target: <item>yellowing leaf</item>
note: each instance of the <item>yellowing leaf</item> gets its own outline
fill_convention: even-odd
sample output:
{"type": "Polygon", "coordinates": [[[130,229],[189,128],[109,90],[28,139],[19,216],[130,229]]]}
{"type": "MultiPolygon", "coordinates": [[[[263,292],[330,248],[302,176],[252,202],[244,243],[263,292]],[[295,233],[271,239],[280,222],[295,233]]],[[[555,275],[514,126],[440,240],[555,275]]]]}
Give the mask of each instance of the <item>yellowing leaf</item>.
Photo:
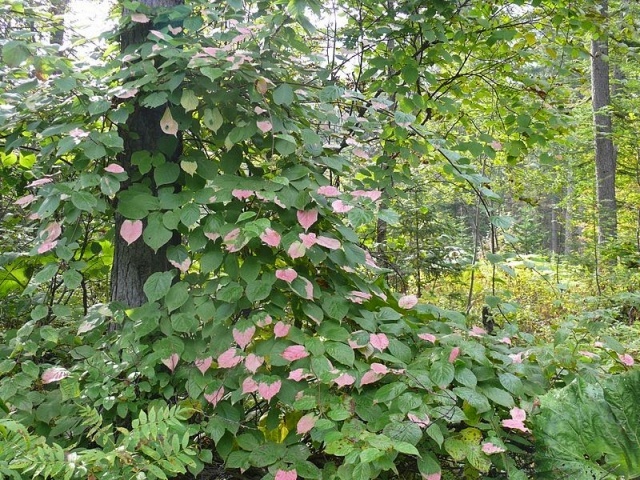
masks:
{"type": "Polygon", "coordinates": [[[219,110],[216,108],[214,109],[206,109],[204,115],[203,119],[206,127],[216,133],[218,129],[219,129],[223,122],[223,118],[219,110]]]}
{"type": "Polygon", "coordinates": [[[194,110],[198,107],[199,102],[197,97],[192,90],[187,89],[183,91],[180,102],[186,112],[194,110]]]}
{"type": "Polygon", "coordinates": [[[160,121],[160,125],[163,132],[167,134],[176,136],[178,131],[178,124],[172,117],[170,109],[167,107],[160,121]]]}
{"type": "Polygon", "coordinates": [[[192,176],[196,173],[197,167],[197,162],[186,161],[182,160],[180,164],[181,169],[187,173],[191,176],[192,176]]]}
{"type": "Polygon", "coordinates": [[[479,445],[482,438],[482,432],[476,428],[465,428],[460,433],[460,437],[463,442],[470,444],[479,445]]]}

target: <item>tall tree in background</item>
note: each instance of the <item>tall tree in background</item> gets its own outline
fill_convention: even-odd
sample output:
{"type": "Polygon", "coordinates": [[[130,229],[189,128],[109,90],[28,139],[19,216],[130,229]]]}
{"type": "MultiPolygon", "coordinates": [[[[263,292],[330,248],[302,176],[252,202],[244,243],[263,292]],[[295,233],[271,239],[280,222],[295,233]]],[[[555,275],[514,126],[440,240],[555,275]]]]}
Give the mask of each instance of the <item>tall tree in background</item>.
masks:
{"type": "MultiPolygon", "coordinates": [[[[610,70],[608,56],[608,34],[605,30],[592,40],[591,49],[592,106],[595,131],[595,149],[596,183],[598,214],[598,242],[602,243],[616,238],[617,226],[617,209],[615,193],[616,155],[612,137],[612,118],[608,110],[611,104],[610,85],[610,70]]],[[[605,21],[608,16],[608,0],[603,0],[600,5],[600,13],[605,21]]]]}
{"type": "MultiPolygon", "coordinates": [[[[143,288],[146,281],[153,273],[167,271],[172,268],[167,258],[167,248],[180,243],[180,235],[174,232],[170,241],[154,250],[141,237],[129,244],[125,239],[128,230],[134,231],[143,228],[141,220],[133,221],[126,221],[120,212],[116,212],[116,232],[125,232],[124,235],[115,235],[111,285],[111,300],[121,302],[130,307],[140,306],[147,301],[143,288]]],[[[182,135],[167,135],[161,125],[164,112],[168,111],[166,104],[151,108],[135,103],[132,112],[120,133],[124,142],[124,149],[119,155],[119,159],[129,178],[136,182],[136,186],[151,190],[153,194],[157,194],[157,187],[152,171],[141,175],[132,161],[133,154],[145,152],[151,157],[161,157],[178,169],[177,162],[182,150],[182,135]]],[[[151,28],[149,22],[144,17],[140,17],[142,21],[124,30],[121,36],[121,52],[133,51],[145,42],[151,28]]],[[[184,3],[180,0],[145,0],[141,3],[152,9],[175,6],[184,3]]]]}

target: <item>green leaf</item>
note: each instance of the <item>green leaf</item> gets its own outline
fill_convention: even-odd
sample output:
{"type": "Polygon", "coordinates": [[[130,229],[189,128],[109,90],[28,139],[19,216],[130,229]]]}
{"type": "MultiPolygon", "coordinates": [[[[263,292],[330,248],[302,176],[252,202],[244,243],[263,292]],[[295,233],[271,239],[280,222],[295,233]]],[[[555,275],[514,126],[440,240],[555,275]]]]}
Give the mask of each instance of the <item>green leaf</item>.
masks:
{"type": "Polygon", "coordinates": [[[518,377],[513,374],[509,373],[501,373],[497,375],[501,385],[508,391],[513,394],[520,397],[523,393],[523,385],[522,381],[518,377]]]}
{"type": "Polygon", "coordinates": [[[2,57],[4,62],[10,67],[18,67],[31,55],[29,50],[25,43],[21,41],[11,40],[4,44],[2,51],[2,57]]]}
{"type": "Polygon", "coordinates": [[[456,387],[452,390],[457,396],[464,400],[476,409],[478,413],[482,413],[490,410],[491,407],[486,397],[482,394],[472,388],[464,387],[456,387]]]}
{"type": "Polygon", "coordinates": [[[282,444],[278,443],[278,444],[269,442],[261,445],[252,451],[249,456],[249,460],[252,465],[259,468],[266,467],[275,463],[286,454],[286,447],[282,444]]]}
{"type": "Polygon", "coordinates": [[[156,272],[149,277],[143,286],[143,290],[149,301],[152,302],[163,298],[170,290],[174,275],[172,272],[156,272]]]}
{"type": "Polygon", "coordinates": [[[178,178],[180,174],[180,168],[178,164],[169,162],[165,162],[158,166],[154,170],[154,179],[157,186],[168,184],[173,184],[178,178]]]}
{"type": "Polygon", "coordinates": [[[349,305],[347,301],[343,298],[338,296],[329,296],[324,297],[322,304],[322,308],[327,315],[332,318],[338,320],[342,320],[347,314],[349,310],[349,305]]]}
{"type": "Polygon", "coordinates": [[[391,401],[403,393],[408,388],[406,384],[401,382],[392,382],[394,383],[387,384],[383,386],[377,390],[374,396],[375,401],[379,403],[386,403],[391,401]]]}
{"type": "Polygon", "coordinates": [[[325,343],[326,353],[333,358],[344,365],[352,366],[355,360],[355,355],[353,349],[347,345],[343,343],[329,341],[325,343]]]}
{"type": "MultiPolygon", "coordinates": [[[[493,402],[497,404],[508,408],[512,408],[515,404],[513,398],[509,393],[502,389],[493,387],[483,387],[481,390],[483,394],[493,402]]],[[[480,410],[477,411],[480,413],[480,410]]]]}
{"type": "Polygon", "coordinates": [[[212,109],[205,109],[203,120],[206,127],[210,130],[216,133],[223,123],[223,118],[220,112],[217,108],[212,109]]]}
{"type": "Polygon", "coordinates": [[[265,299],[269,297],[272,288],[273,282],[269,280],[260,280],[258,281],[254,281],[248,284],[246,288],[246,295],[248,300],[252,302],[257,302],[265,299]]]}
{"type": "Polygon", "coordinates": [[[196,333],[199,326],[199,322],[197,318],[191,313],[180,313],[172,315],[171,320],[171,324],[173,328],[176,332],[185,333],[196,333]]]}
{"type": "Polygon", "coordinates": [[[432,381],[437,385],[443,388],[449,385],[454,379],[455,374],[455,370],[453,365],[444,359],[434,363],[429,371],[430,376],[432,381]]]}
{"type": "Polygon", "coordinates": [[[243,295],[244,289],[239,283],[235,282],[230,282],[230,283],[221,288],[217,293],[216,296],[217,299],[224,302],[233,303],[237,302],[243,295]]]}
{"type": "Polygon", "coordinates": [[[189,285],[185,282],[178,282],[170,288],[165,298],[165,305],[170,313],[183,305],[187,301],[189,297],[189,285]]]}
{"type": "Polygon", "coordinates": [[[93,194],[86,191],[74,191],[71,196],[71,201],[75,207],[83,211],[92,212],[98,203],[97,198],[93,194]]]}
{"type": "Polygon", "coordinates": [[[412,422],[408,422],[396,422],[388,423],[384,428],[382,432],[395,442],[405,442],[416,446],[422,438],[423,433],[420,427],[416,424],[412,422]]]}
{"type": "Polygon", "coordinates": [[[193,91],[188,89],[183,90],[180,102],[182,106],[185,110],[187,112],[194,110],[198,107],[199,101],[197,97],[193,91]]]}
{"type": "Polygon", "coordinates": [[[143,232],[143,239],[146,244],[154,250],[156,251],[168,242],[173,237],[173,233],[164,226],[162,222],[162,217],[156,213],[149,217],[148,223],[143,232]]]}
{"type": "Polygon", "coordinates": [[[278,105],[283,105],[287,106],[291,104],[294,99],[294,95],[293,90],[291,86],[287,84],[282,84],[273,91],[273,98],[274,102],[278,105]]]}

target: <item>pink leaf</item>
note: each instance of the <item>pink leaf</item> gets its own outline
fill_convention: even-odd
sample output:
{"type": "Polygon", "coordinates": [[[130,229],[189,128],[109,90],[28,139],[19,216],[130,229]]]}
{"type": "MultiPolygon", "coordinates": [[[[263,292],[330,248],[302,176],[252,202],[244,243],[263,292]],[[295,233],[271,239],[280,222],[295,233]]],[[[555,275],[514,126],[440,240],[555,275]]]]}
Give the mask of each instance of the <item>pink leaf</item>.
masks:
{"type": "Polygon", "coordinates": [[[281,235],[277,232],[271,228],[267,228],[260,236],[260,238],[263,242],[269,246],[273,247],[277,247],[280,243],[281,239],[281,235]]]}
{"type": "Polygon", "coordinates": [[[287,347],[283,352],[282,356],[285,360],[294,361],[309,356],[309,354],[306,350],[304,346],[300,345],[295,345],[287,347]]]}
{"type": "Polygon", "coordinates": [[[302,243],[298,241],[294,241],[290,246],[287,252],[289,256],[293,259],[299,258],[303,257],[306,251],[306,249],[302,243]]]}
{"type": "Polygon", "coordinates": [[[261,328],[262,328],[269,325],[273,322],[273,320],[271,316],[267,314],[265,317],[257,321],[257,326],[261,328]]]}
{"type": "Polygon", "coordinates": [[[363,302],[372,298],[372,295],[366,292],[359,291],[355,291],[355,290],[350,292],[347,298],[349,300],[353,302],[358,304],[362,304],[363,302]]]}
{"type": "Polygon", "coordinates": [[[482,445],[482,450],[486,455],[490,455],[492,454],[505,452],[505,449],[493,444],[493,443],[488,442],[483,444],[482,445]]]}
{"type": "Polygon", "coordinates": [[[317,241],[317,237],[315,233],[311,233],[307,234],[300,234],[299,237],[304,247],[309,248],[313,247],[316,243],[317,241]]]}
{"type": "Polygon", "coordinates": [[[478,338],[488,333],[487,332],[486,330],[478,326],[474,325],[471,330],[470,329],[469,335],[473,337],[478,337],[478,338]]]}
{"type": "Polygon", "coordinates": [[[276,473],[275,478],[275,480],[296,480],[297,478],[297,472],[294,468],[294,470],[287,471],[279,469],[276,473]]]}
{"type": "Polygon", "coordinates": [[[454,347],[450,353],[448,359],[449,363],[454,363],[455,361],[458,357],[460,353],[460,347],[454,347]]]}
{"type": "Polygon", "coordinates": [[[58,242],[57,240],[54,241],[46,241],[40,245],[38,249],[37,248],[37,253],[42,254],[54,249],[58,242]]]}
{"type": "MultiPolygon", "coordinates": [[[[125,99],[132,98],[136,96],[139,90],[137,88],[133,88],[133,89],[124,90],[116,94],[116,97],[121,99],[125,99]]],[[[111,172],[114,173],[123,173],[121,172],[111,172]]],[[[77,135],[71,135],[76,137],[77,139],[77,135]]]]}
{"type": "Polygon", "coordinates": [[[297,273],[294,269],[290,268],[286,268],[288,269],[282,269],[276,270],[275,275],[277,279],[282,280],[288,283],[290,283],[298,277],[297,273]]]}
{"type": "Polygon", "coordinates": [[[138,239],[142,235],[143,227],[143,222],[140,220],[131,221],[133,220],[124,220],[121,226],[120,231],[120,236],[130,245],[138,239]]]}
{"type": "Polygon", "coordinates": [[[195,363],[195,365],[201,372],[203,374],[208,370],[211,365],[213,360],[211,356],[203,359],[196,359],[194,363],[195,363]]]}
{"type": "Polygon", "coordinates": [[[332,205],[333,211],[337,213],[346,213],[353,209],[353,206],[351,206],[346,204],[341,200],[337,200],[332,203],[332,205]]]}
{"type": "Polygon", "coordinates": [[[257,106],[254,108],[254,112],[259,115],[266,112],[268,111],[258,106],[257,106]]]}
{"type": "Polygon", "coordinates": [[[251,342],[256,330],[255,326],[252,326],[247,329],[243,331],[239,331],[238,329],[234,328],[232,332],[234,339],[242,350],[251,342]]]}
{"type": "Polygon", "coordinates": [[[179,361],[180,356],[176,353],[174,353],[169,357],[161,360],[163,364],[168,367],[172,373],[175,369],[179,361]]]}
{"type": "Polygon", "coordinates": [[[359,158],[368,159],[370,158],[369,154],[364,150],[361,148],[356,148],[353,150],[353,154],[359,158]]]}
{"type": "Polygon", "coordinates": [[[64,368],[60,367],[53,367],[44,371],[41,377],[42,384],[47,384],[59,381],[69,376],[70,372],[64,368]]]}
{"type": "Polygon", "coordinates": [[[632,356],[628,354],[618,354],[618,355],[619,360],[625,365],[630,367],[634,365],[634,360],[632,356]]]}
{"type": "Polygon", "coordinates": [[[362,197],[369,198],[370,200],[374,202],[376,201],[381,197],[382,193],[381,191],[377,190],[368,191],[364,190],[356,190],[350,193],[355,197],[362,197]]]}
{"type": "Polygon", "coordinates": [[[296,429],[297,434],[302,435],[306,434],[312,429],[316,422],[317,418],[312,414],[307,414],[300,418],[297,424],[296,429]]]}
{"type": "Polygon", "coordinates": [[[343,373],[333,381],[340,387],[346,386],[354,384],[355,380],[355,378],[351,375],[347,373],[343,373]]]}
{"type": "Polygon", "coordinates": [[[254,193],[253,191],[249,190],[238,189],[234,189],[233,191],[232,189],[232,196],[233,196],[238,199],[241,200],[251,197],[254,193]]]}
{"type": "Polygon", "coordinates": [[[297,211],[297,217],[298,221],[303,228],[307,230],[317,221],[318,217],[318,212],[315,208],[307,211],[297,211]]]}
{"type": "Polygon", "coordinates": [[[14,203],[15,204],[22,207],[26,206],[30,204],[36,200],[36,197],[32,194],[28,194],[16,200],[14,203]]]}
{"type": "Polygon", "coordinates": [[[38,179],[26,185],[27,189],[28,188],[39,186],[53,182],[53,179],[48,177],[43,177],[45,178],[38,179]]]}
{"type": "Polygon", "coordinates": [[[340,190],[337,187],[329,185],[327,186],[322,186],[317,189],[317,193],[326,197],[335,197],[340,195],[341,194],[340,190]]]}
{"type": "Polygon", "coordinates": [[[399,307],[405,309],[410,309],[414,307],[418,302],[418,299],[416,295],[405,295],[400,298],[398,302],[399,307]]]}
{"type": "Polygon", "coordinates": [[[316,243],[321,246],[322,246],[331,250],[335,250],[341,248],[341,243],[339,240],[330,238],[329,237],[319,236],[316,243]]]}
{"type": "Polygon", "coordinates": [[[418,334],[418,336],[419,338],[432,343],[435,344],[436,340],[436,336],[432,334],[426,333],[420,333],[422,334],[418,334]]]}
{"type": "Polygon", "coordinates": [[[499,342],[510,345],[512,345],[512,340],[508,337],[504,337],[500,339],[499,342]]]}
{"type": "Polygon", "coordinates": [[[131,18],[132,22],[139,23],[148,23],[150,20],[148,16],[142,13],[133,13],[132,15],[131,13],[131,18]]]}
{"type": "Polygon", "coordinates": [[[231,347],[220,355],[217,360],[219,368],[232,368],[242,362],[243,358],[240,356],[236,356],[236,351],[235,347],[231,347]]]}
{"type": "Polygon", "coordinates": [[[262,382],[258,384],[258,392],[264,399],[268,401],[276,395],[280,391],[282,384],[280,379],[270,384],[264,383],[262,382]]]}
{"type": "Polygon", "coordinates": [[[578,353],[589,358],[597,358],[598,356],[598,355],[592,352],[588,351],[579,351],[578,353]]]}
{"type": "Polygon", "coordinates": [[[122,166],[112,163],[107,166],[104,170],[107,172],[117,174],[126,172],[122,166]]]}
{"type": "Polygon", "coordinates": [[[378,334],[370,334],[370,343],[372,347],[378,350],[382,351],[388,347],[389,343],[387,336],[383,332],[378,334]]]}
{"type": "Polygon", "coordinates": [[[265,133],[269,132],[272,128],[272,123],[268,120],[264,120],[262,121],[257,121],[257,125],[258,129],[265,133]]]}
{"type": "Polygon", "coordinates": [[[257,369],[264,363],[264,357],[258,356],[252,353],[250,353],[245,360],[245,368],[252,373],[256,373],[257,369]]]}
{"type": "Polygon", "coordinates": [[[441,480],[441,472],[439,471],[431,474],[423,475],[423,480],[441,480]]]}
{"type": "Polygon", "coordinates": [[[406,416],[409,420],[417,425],[421,428],[427,428],[431,422],[429,418],[426,414],[424,417],[420,417],[414,413],[410,413],[406,416]]]}
{"type": "Polygon", "coordinates": [[[291,327],[292,326],[288,325],[281,321],[278,321],[274,327],[274,333],[276,338],[279,338],[287,336],[291,327]]]}
{"type": "Polygon", "coordinates": [[[374,383],[382,378],[382,376],[374,371],[372,370],[368,370],[370,371],[365,372],[360,381],[360,385],[362,386],[368,384],[374,383]]]}
{"type": "Polygon", "coordinates": [[[53,222],[48,224],[44,231],[47,235],[45,241],[50,242],[57,239],[61,235],[62,229],[61,224],[57,222],[53,222]]]}
{"type": "Polygon", "coordinates": [[[523,362],[523,356],[524,352],[520,352],[516,354],[510,354],[508,355],[514,364],[522,364],[523,362]]]}
{"type": "Polygon", "coordinates": [[[524,426],[524,421],[526,418],[526,412],[522,409],[518,407],[513,407],[510,412],[512,418],[508,419],[502,420],[502,424],[504,427],[516,429],[526,433],[530,430],[524,426]]]}
{"type": "Polygon", "coordinates": [[[502,145],[499,141],[495,140],[493,141],[492,141],[490,145],[491,145],[492,149],[496,150],[494,151],[498,151],[502,150],[503,146],[502,145]]]}
{"type": "Polygon", "coordinates": [[[186,273],[189,269],[191,265],[191,261],[189,258],[185,258],[182,262],[178,262],[173,260],[169,260],[169,263],[180,270],[182,273],[186,273]]]}
{"type": "Polygon", "coordinates": [[[305,376],[304,371],[302,368],[297,368],[299,369],[292,370],[289,375],[288,378],[297,382],[302,380],[305,376]]]}
{"type": "Polygon", "coordinates": [[[367,250],[365,253],[365,260],[366,264],[373,268],[378,268],[377,264],[376,264],[371,255],[367,250]]]}
{"type": "Polygon", "coordinates": [[[242,386],[242,393],[244,394],[253,393],[258,391],[258,385],[253,378],[254,377],[248,377],[243,381],[242,386]]]}
{"type": "Polygon", "coordinates": [[[79,128],[75,128],[69,132],[69,134],[72,138],[76,138],[79,139],[89,137],[90,133],[79,128]]]}
{"type": "Polygon", "coordinates": [[[371,366],[371,370],[378,374],[383,374],[381,375],[387,374],[389,370],[388,367],[383,364],[379,363],[372,363],[371,366]]]}
{"type": "Polygon", "coordinates": [[[174,27],[170,25],[169,24],[168,29],[172,35],[176,35],[182,31],[184,29],[180,26],[174,27]]]}
{"type": "Polygon", "coordinates": [[[169,135],[177,136],[178,128],[178,124],[173,118],[171,114],[171,110],[167,107],[160,121],[160,125],[163,132],[169,135]]]}
{"type": "Polygon", "coordinates": [[[210,394],[205,393],[204,395],[205,399],[215,407],[219,401],[223,398],[225,391],[224,393],[224,388],[222,385],[221,387],[217,389],[217,390],[210,394]]]}

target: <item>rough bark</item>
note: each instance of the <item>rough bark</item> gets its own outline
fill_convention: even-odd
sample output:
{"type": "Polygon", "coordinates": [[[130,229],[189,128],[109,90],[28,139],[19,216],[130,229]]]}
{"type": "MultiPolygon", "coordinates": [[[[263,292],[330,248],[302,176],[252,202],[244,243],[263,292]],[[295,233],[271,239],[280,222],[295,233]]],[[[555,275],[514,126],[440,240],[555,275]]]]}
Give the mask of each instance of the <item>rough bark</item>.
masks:
{"type": "MultiPolygon", "coordinates": [[[[124,218],[117,213],[115,219],[114,257],[111,275],[111,300],[134,308],[148,301],[142,287],[152,273],[166,271],[171,268],[166,255],[167,247],[180,244],[180,236],[176,234],[165,246],[155,251],[145,244],[141,237],[129,246],[120,236],[119,232],[124,218]]],[[[119,158],[119,162],[131,178],[145,182],[155,191],[152,172],[142,179],[135,166],[131,162],[132,155],[138,151],[145,150],[151,153],[162,152],[167,161],[177,161],[182,151],[182,142],[180,136],[173,141],[160,129],[160,121],[166,106],[151,109],[137,105],[120,132],[125,147],[119,158]]],[[[122,33],[121,42],[122,51],[144,42],[151,27],[150,24],[138,24],[122,33]]],[[[175,6],[184,3],[180,0],[143,0],[142,3],[153,8],[175,6]]],[[[123,189],[131,187],[128,183],[123,185],[123,189]]]]}
{"type": "MultiPolygon", "coordinates": [[[[593,40],[591,46],[591,70],[593,119],[595,131],[595,152],[596,182],[598,213],[598,242],[603,243],[616,238],[617,228],[617,209],[615,193],[616,155],[612,137],[612,118],[609,110],[611,103],[610,80],[610,71],[608,57],[608,36],[604,33],[598,38],[593,40]]],[[[608,8],[608,0],[601,0],[601,15],[606,19],[608,8]]]]}

